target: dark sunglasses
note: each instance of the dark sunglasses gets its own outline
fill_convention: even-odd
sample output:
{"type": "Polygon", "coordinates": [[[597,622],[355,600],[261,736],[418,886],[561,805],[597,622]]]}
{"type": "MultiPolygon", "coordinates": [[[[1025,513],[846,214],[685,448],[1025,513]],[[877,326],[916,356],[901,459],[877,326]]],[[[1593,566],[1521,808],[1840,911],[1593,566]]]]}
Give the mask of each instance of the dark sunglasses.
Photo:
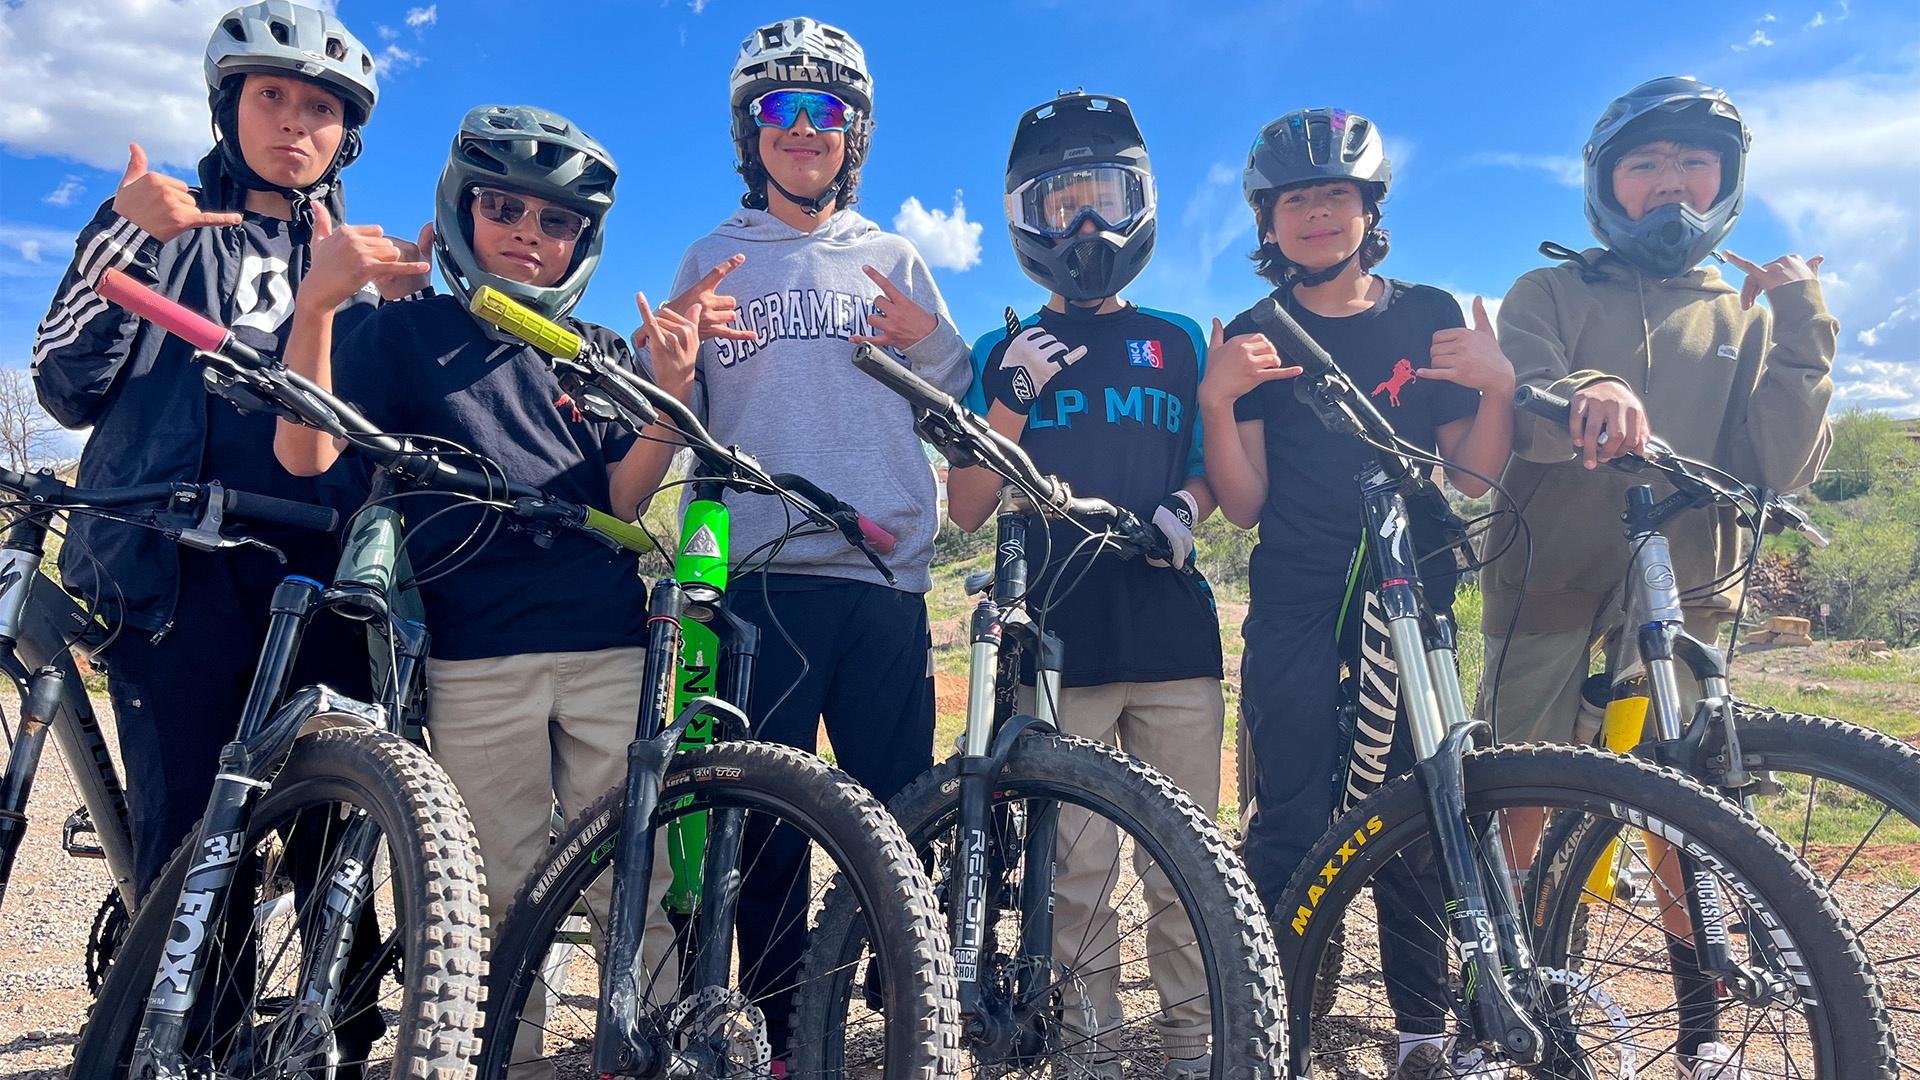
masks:
{"type": "Polygon", "coordinates": [[[851,125],[855,109],[847,103],[831,93],[815,90],[782,89],[772,91],[753,100],[750,109],[756,126],[789,130],[802,113],[806,114],[813,129],[822,132],[845,132],[851,125]]]}
{"type": "MultiPolygon", "coordinates": [[[[476,186],[472,189],[475,211],[489,221],[504,226],[514,226],[525,216],[529,206],[524,198],[502,190],[476,186]]],[[[590,223],[588,216],[567,208],[549,205],[538,212],[537,222],[540,232],[549,239],[561,242],[569,242],[577,240],[590,223]]]]}

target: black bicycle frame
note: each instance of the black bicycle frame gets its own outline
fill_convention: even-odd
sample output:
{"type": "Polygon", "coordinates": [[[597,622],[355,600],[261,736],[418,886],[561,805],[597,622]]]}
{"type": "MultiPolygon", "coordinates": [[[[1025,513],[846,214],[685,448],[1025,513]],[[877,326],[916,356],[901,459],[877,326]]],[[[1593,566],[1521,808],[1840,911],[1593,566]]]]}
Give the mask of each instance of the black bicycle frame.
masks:
{"type": "MultiPolygon", "coordinates": [[[[982,989],[981,953],[994,921],[989,899],[994,893],[993,878],[1012,862],[1002,847],[1012,833],[1009,816],[997,816],[990,805],[998,774],[1018,739],[1029,730],[1054,730],[1063,654],[1059,638],[1036,627],[1023,608],[1030,586],[1027,547],[1030,530],[1046,528],[1022,493],[1004,488],[996,521],[995,564],[990,588],[973,611],[970,622],[971,661],[967,719],[958,754],[959,804],[952,863],[948,869],[949,928],[955,952],[960,1012],[975,1045],[1007,1047],[1022,1035],[989,1007],[982,989]],[[1035,716],[1015,715],[1023,654],[1036,658],[1035,716]]],[[[1022,930],[1020,953],[1023,958],[1050,958],[1053,941],[1053,886],[1058,804],[1036,801],[1028,803],[1018,896],[1022,930]]],[[[1052,964],[1031,965],[1016,973],[1010,1015],[1016,1015],[1045,997],[1052,988],[1052,964]]]]}
{"type": "MultiPolygon", "coordinates": [[[[592,1067],[596,1075],[650,1075],[678,1065],[712,1066],[707,1060],[675,1061],[658,1027],[643,1022],[650,990],[640,952],[647,917],[658,905],[651,888],[654,857],[654,814],[662,800],[676,797],[664,790],[667,768],[688,725],[703,716],[720,725],[715,738],[743,738],[747,728],[745,710],[759,645],[758,629],[728,612],[720,594],[693,594],[669,577],[657,580],[649,596],[648,639],[635,738],[628,747],[627,768],[593,1050],[592,1067]],[[696,697],[670,722],[681,649],[681,619],[690,618],[711,624],[722,644],[717,685],[720,695],[696,697]]],[[[681,969],[682,988],[727,984],[741,877],[739,867],[744,811],[714,810],[707,840],[700,905],[681,969]]]]}
{"type": "Polygon", "coordinates": [[[0,548],[0,669],[14,681],[22,703],[15,742],[0,780],[0,902],[4,901],[11,870],[28,826],[26,808],[48,732],[69,762],[98,846],[82,847],[74,839],[84,826],[77,814],[63,831],[63,845],[75,856],[103,858],[126,910],[136,910],[127,798],[70,650],[71,643],[93,632],[93,621],[52,581],[39,572],[48,528],[43,516],[29,512],[14,519],[0,548]]]}
{"type": "MultiPolygon", "coordinates": [[[[187,872],[135,1046],[133,1065],[163,1080],[186,1075],[181,1049],[189,1033],[189,1019],[209,966],[219,921],[227,911],[253,808],[309,721],[325,713],[341,721],[400,731],[416,701],[430,640],[423,624],[399,616],[389,596],[399,558],[397,514],[377,506],[361,513],[348,540],[333,588],[299,575],[286,577],[273,593],[269,625],[234,739],[222,748],[208,808],[190,841],[195,857],[187,872]],[[384,709],[346,699],[323,686],[309,686],[289,695],[289,682],[304,634],[313,616],[327,610],[376,623],[391,642],[396,660],[384,709]]],[[[299,1010],[287,1038],[300,1045],[324,1046],[327,1017],[338,993],[379,838],[369,822],[350,822],[333,849],[339,871],[317,886],[322,892],[318,921],[299,991],[300,1002],[317,1007],[299,1010]]]]}

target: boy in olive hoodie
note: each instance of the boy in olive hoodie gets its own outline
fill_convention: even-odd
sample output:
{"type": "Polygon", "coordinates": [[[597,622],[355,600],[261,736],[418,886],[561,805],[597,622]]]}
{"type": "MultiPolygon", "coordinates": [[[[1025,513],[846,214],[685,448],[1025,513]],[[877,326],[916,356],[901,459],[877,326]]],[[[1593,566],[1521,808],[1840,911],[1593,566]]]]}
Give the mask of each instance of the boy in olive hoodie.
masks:
{"type": "MultiPolygon", "coordinates": [[[[1547,244],[1541,251],[1568,261],[1523,275],[1498,312],[1499,339],[1520,383],[1545,388],[1574,404],[1568,431],[1532,416],[1516,418],[1515,449],[1498,506],[1527,512],[1534,555],[1523,598],[1526,545],[1507,543],[1516,524],[1504,517],[1486,550],[1504,552],[1483,571],[1486,664],[1480,708],[1488,708],[1495,670],[1501,671],[1495,731],[1502,741],[1589,740],[1598,728],[1599,710],[1582,708],[1582,689],[1596,645],[1617,648],[1621,577],[1631,555],[1618,520],[1626,489],[1647,479],[1600,466],[1658,436],[1680,454],[1710,462],[1750,483],[1788,492],[1812,482],[1831,445],[1827,415],[1838,324],[1825,308],[1816,274],[1821,259],[1786,255],[1763,266],[1723,253],[1746,277],[1739,290],[1722,280],[1718,267],[1698,265],[1730,231],[1741,207],[1748,131],[1724,92],[1686,78],[1660,78],[1635,88],[1610,106],[1585,147],[1587,215],[1604,247],[1579,253],[1547,244]]],[[[1739,588],[1686,591],[1717,581],[1740,566],[1742,535],[1729,508],[1692,509],[1667,526],[1688,632],[1710,641],[1738,603],[1739,588]]],[[[1530,860],[1535,840],[1515,838],[1520,864],[1530,860]]]]}

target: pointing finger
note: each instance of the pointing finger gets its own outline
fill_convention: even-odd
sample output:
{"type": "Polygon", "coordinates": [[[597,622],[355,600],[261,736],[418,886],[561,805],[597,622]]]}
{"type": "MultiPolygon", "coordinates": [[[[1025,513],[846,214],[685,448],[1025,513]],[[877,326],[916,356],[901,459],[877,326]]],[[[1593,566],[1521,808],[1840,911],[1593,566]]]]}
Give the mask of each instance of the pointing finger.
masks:
{"type": "Polygon", "coordinates": [[[862,268],[864,272],[882,291],[883,295],[889,298],[897,297],[899,293],[896,287],[891,280],[868,264],[862,268]]]}
{"type": "Polygon", "coordinates": [[[205,212],[194,215],[188,224],[190,228],[228,226],[241,224],[244,219],[242,214],[229,212],[205,212]]]}
{"type": "Polygon", "coordinates": [[[715,266],[697,282],[693,291],[703,293],[711,291],[727,276],[745,262],[746,256],[742,253],[737,253],[727,260],[715,266]]]}

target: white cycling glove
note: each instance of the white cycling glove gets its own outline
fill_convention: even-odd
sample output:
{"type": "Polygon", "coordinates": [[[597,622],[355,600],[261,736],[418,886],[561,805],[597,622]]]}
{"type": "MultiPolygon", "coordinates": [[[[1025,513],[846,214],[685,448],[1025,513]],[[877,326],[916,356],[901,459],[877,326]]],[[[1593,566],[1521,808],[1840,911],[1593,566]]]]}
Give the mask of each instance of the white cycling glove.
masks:
{"type": "Polygon", "coordinates": [[[1083,358],[1089,350],[1084,346],[1070,348],[1042,327],[1034,326],[1026,329],[1013,338],[1004,352],[1000,365],[1002,371],[1011,371],[1015,395],[1022,404],[1029,404],[1038,398],[1046,383],[1061,370],[1083,358]]]}
{"type": "Polygon", "coordinates": [[[1167,496],[1154,511],[1152,523],[1166,539],[1171,555],[1171,560],[1147,559],[1151,566],[1185,568],[1193,560],[1195,548],[1193,529],[1197,519],[1197,503],[1192,494],[1182,488],[1167,496]]]}

